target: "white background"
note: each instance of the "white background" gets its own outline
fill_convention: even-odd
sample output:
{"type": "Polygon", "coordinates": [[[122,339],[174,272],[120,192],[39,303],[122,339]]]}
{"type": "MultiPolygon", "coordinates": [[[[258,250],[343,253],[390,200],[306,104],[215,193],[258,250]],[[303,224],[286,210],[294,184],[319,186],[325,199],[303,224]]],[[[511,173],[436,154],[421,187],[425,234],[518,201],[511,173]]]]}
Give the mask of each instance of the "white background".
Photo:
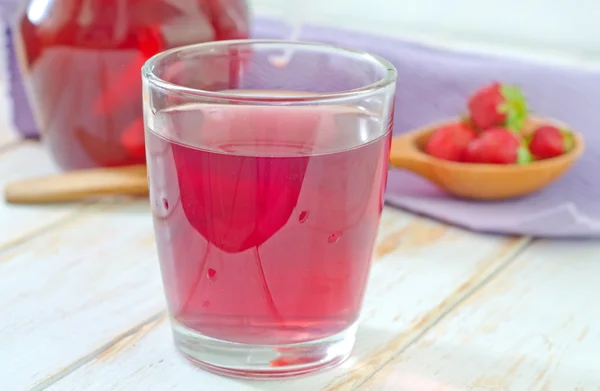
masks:
{"type": "Polygon", "coordinates": [[[593,62],[600,63],[600,0],[249,0],[256,15],[284,17],[292,22],[296,19],[311,23],[333,25],[456,46],[467,46],[484,50],[508,50],[528,56],[543,56],[560,61],[593,62]]]}

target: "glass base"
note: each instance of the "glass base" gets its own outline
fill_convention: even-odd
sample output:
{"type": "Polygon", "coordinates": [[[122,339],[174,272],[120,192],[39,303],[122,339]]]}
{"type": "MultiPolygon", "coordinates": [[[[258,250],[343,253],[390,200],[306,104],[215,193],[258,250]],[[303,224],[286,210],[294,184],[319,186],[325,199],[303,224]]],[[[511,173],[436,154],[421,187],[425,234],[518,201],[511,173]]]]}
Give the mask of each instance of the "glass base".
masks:
{"type": "Polygon", "coordinates": [[[176,346],[185,357],[197,365],[207,370],[218,374],[232,377],[253,378],[277,378],[299,376],[332,367],[340,364],[348,358],[354,346],[357,324],[351,326],[341,332],[326,338],[302,343],[283,345],[268,345],[242,344],[211,338],[184,326],[171,318],[176,346]]]}

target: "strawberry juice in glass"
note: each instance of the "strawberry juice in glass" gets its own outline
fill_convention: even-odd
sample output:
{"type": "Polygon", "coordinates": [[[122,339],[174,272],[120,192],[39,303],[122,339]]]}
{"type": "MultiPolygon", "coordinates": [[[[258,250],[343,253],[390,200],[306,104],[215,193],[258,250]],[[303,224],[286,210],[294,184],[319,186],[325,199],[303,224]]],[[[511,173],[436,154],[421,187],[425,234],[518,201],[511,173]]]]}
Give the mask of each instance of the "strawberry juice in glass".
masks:
{"type": "Polygon", "coordinates": [[[143,68],[144,109],[151,203],[162,275],[176,346],[186,357],[205,368],[226,375],[249,377],[282,377],[310,372],[342,362],[351,353],[382,208],[391,138],[396,71],[388,62],[370,54],[319,44],[281,41],[241,40],[194,45],[170,50],[152,57],[143,68]]]}

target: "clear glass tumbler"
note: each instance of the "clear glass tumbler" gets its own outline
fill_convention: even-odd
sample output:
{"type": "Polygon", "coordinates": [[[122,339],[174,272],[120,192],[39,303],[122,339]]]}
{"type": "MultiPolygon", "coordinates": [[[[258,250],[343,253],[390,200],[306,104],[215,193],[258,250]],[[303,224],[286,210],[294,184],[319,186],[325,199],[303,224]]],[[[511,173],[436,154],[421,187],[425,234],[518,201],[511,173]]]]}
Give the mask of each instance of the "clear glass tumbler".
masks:
{"type": "Polygon", "coordinates": [[[389,62],[370,54],[316,43],[258,40],[211,42],[174,49],[153,56],[143,67],[144,114],[151,203],[164,287],[171,317],[176,346],[184,355],[204,368],[226,375],[249,377],[276,377],[302,374],[339,363],[351,354],[383,204],[391,138],[396,71],[389,62]]]}

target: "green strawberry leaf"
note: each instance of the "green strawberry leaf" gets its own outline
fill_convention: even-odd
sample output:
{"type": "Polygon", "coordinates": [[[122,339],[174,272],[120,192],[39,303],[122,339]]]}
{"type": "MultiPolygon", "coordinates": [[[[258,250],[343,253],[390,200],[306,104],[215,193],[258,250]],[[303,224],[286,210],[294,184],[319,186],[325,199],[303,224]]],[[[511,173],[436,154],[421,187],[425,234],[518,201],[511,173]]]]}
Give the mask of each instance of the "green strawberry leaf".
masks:
{"type": "Polygon", "coordinates": [[[523,144],[522,143],[517,152],[517,164],[521,165],[525,165],[530,163],[534,161],[534,157],[533,156],[526,145],[523,144]]]}
{"type": "Polygon", "coordinates": [[[470,127],[472,127],[472,122],[470,118],[467,114],[461,114],[460,117],[460,121],[466,125],[470,127]]]}
{"type": "Polygon", "coordinates": [[[497,107],[498,112],[501,113],[506,114],[508,112],[509,106],[507,102],[505,102],[501,104],[497,107]]]}
{"type": "Polygon", "coordinates": [[[561,133],[563,137],[564,149],[564,153],[570,152],[574,147],[575,145],[575,139],[572,132],[566,129],[561,129],[561,133]]]}
{"type": "Polygon", "coordinates": [[[506,114],[506,127],[513,132],[521,132],[525,124],[529,112],[526,98],[519,87],[510,85],[502,85],[501,92],[505,100],[505,102],[498,108],[501,112],[506,114]]]}
{"type": "Polygon", "coordinates": [[[513,85],[509,85],[503,84],[501,87],[501,92],[504,97],[507,101],[523,101],[525,100],[525,96],[524,96],[520,87],[513,85]]]}

